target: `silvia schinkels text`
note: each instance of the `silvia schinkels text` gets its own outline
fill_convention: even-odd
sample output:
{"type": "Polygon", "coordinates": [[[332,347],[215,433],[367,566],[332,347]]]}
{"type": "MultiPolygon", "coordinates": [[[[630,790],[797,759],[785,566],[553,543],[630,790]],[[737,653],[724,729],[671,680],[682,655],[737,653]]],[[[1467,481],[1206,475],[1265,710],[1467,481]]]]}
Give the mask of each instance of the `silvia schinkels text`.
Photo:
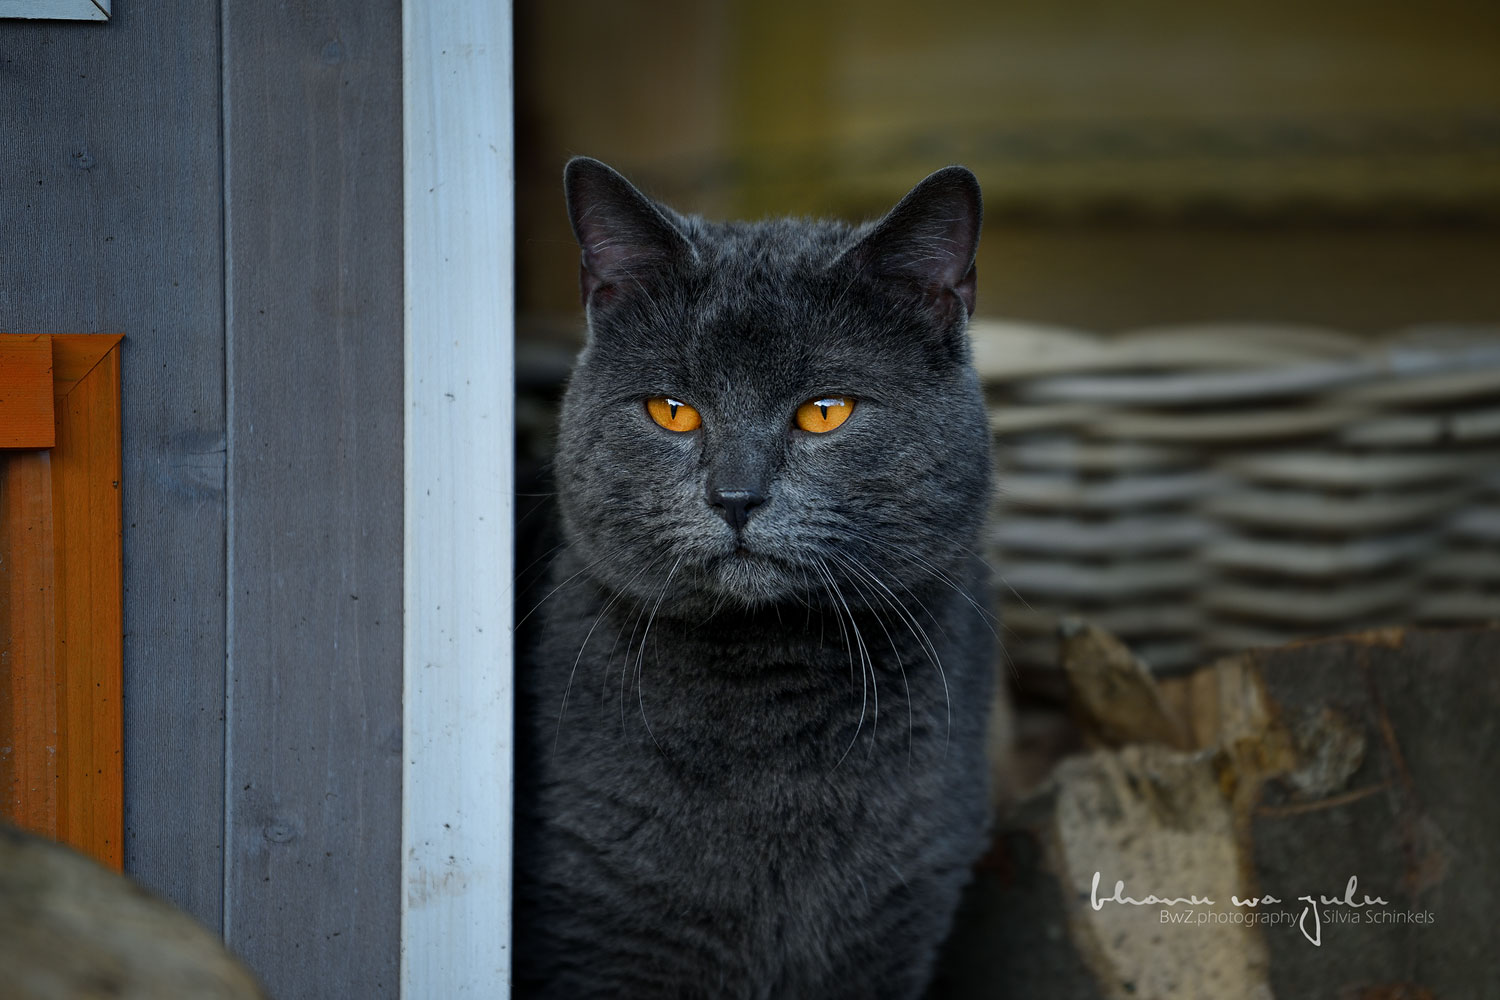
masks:
{"type": "Polygon", "coordinates": [[[1402,923],[1433,924],[1435,920],[1432,912],[1392,910],[1384,897],[1363,895],[1356,898],[1357,876],[1349,877],[1343,896],[1305,894],[1294,898],[1304,904],[1301,909],[1277,909],[1284,900],[1270,894],[1242,899],[1234,894],[1230,898],[1231,911],[1207,909],[1218,905],[1214,899],[1197,895],[1148,895],[1138,898],[1126,895],[1124,881],[1116,881],[1112,895],[1099,897],[1101,873],[1096,871],[1093,876],[1090,899],[1093,910],[1102,910],[1106,904],[1160,907],[1160,923],[1197,925],[1214,924],[1295,924],[1306,939],[1315,946],[1321,946],[1321,925],[1326,924],[1395,924],[1402,923]]]}

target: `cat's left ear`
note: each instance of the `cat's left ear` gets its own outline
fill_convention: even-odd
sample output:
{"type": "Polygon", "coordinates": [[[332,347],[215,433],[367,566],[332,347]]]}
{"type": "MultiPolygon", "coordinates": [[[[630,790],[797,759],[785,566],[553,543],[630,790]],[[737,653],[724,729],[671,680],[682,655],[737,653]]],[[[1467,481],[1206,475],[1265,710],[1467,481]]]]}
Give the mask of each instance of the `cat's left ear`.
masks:
{"type": "Polygon", "coordinates": [[[571,226],[581,248],[580,287],[582,304],[602,303],[629,286],[647,284],[679,262],[695,258],[695,250],[658,205],[649,200],[618,172],[598,160],[582,156],[571,159],[565,167],[564,183],[571,226]]]}
{"type": "Polygon", "coordinates": [[[972,172],[961,166],[949,166],[930,175],[913,188],[871,231],[842,256],[862,272],[879,280],[906,283],[919,293],[942,326],[956,319],[955,308],[961,303],[968,316],[974,312],[976,279],[975,260],[982,219],[982,203],[979,183],[972,172]]]}

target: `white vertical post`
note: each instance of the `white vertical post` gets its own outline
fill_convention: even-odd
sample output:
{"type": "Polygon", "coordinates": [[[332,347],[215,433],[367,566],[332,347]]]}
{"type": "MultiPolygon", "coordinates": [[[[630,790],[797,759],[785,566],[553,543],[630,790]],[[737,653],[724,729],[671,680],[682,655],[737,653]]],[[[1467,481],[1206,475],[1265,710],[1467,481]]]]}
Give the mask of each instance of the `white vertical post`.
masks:
{"type": "Polygon", "coordinates": [[[503,0],[403,0],[403,51],[405,192],[405,509],[404,722],[401,994],[406,998],[504,997],[509,990],[512,763],[511,635],[513,388],[513,187],[511,10],[503,0]]]}

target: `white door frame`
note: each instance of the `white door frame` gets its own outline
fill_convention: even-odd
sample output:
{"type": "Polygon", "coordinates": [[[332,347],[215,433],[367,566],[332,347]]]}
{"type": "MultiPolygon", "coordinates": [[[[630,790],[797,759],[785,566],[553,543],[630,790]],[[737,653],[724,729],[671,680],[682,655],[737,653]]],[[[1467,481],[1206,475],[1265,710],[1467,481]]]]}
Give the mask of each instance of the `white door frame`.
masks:
{"type": "Polygon", "coordinates": [[[412,1000],[457,996],[502,997],[509,993],[512,772],[512,577],[514,256],[511,7],[509,0],[403,0],[403,47],[405,306],[405,497],[401,995],[412,1000]]]}

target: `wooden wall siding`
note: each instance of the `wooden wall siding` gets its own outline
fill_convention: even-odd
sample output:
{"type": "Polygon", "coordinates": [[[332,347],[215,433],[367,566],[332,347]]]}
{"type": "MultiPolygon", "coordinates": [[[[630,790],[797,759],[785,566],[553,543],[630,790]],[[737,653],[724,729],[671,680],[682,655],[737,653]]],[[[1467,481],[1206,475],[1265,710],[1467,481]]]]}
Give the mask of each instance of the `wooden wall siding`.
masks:
{"type": "Polygon", "coordinates": [[[55,441],[51,340],[45,337],[28,338],[0,336],[0,448],[49,448],[55,441]]]}
{"type": "Polygon", "coordinates": [[[125,867],[135,877],[216,929],[222,913],[223,739],[225,620],[224,380],[218,5],[197,0],[122,4],[108,24],[0,22],[0,108],[4,108],[4,139],[0,146],[0,219],[4,219],[5,247],[0,263],[0,328],[29,332],[124,331],[130,335],[122,348],[124,565],[125,867]]]}
{"type": "Polygon", "coordinates": [[[278,997],[394,996],[399,948],[402,433],[400,3],[332,0],[276,5],[160,1],[122,6],[108,25],[0,23],[0,103],[7,123],[0,149],[0,215],[7,227],[0,267],[0,328],[32,332],[123,330],[126,870],[229,938],[278,997]]]}
{"type": "Polygon", "coordinates": [[[230,490],[229,863],[225,935],[278,998],[396,996],[399,946],[403,428],[401,10],[396,0],[314,0],[292,5],[228,4],[224,21],[227,193],[230,490]]]}

